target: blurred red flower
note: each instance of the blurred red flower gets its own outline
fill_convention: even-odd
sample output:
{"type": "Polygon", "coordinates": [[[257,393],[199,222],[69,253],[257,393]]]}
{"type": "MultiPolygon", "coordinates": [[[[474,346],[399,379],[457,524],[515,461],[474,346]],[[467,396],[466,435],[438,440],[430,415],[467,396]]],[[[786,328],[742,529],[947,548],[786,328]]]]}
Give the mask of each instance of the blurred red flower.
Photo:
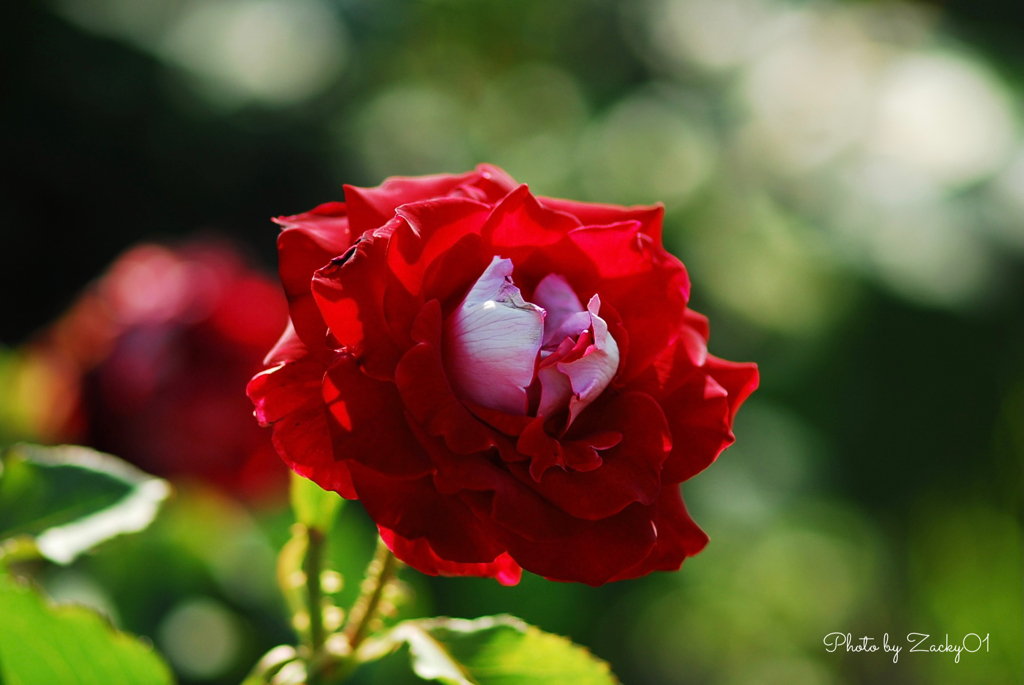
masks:
{"type": "Polygon", "coordinates": [[[394,554],[428,574],[493,576],[503,583],[516,583],[523,568],[553,579],[598,584],[679,567],[684,558],[702,550],[708,539],[686,513],[678,484],[705,469],[732,440],[733,414],[758,383],[756,365],[727,362],[707,354],[708,320],[687,308],[690,285],[683,264],[661,246],[662,207],[628,208],[535,197],[496,167],[483,166],[467,174],[391,179],[376,189],[345,188],[347,203],[328,203],[305,214],[280,218],[279,270],[290,307],[290,325],[248,388],[261,423],[273,426],[276,449],[296,472],[346,497],[361,499],[394,554]]]}
{"type": "Polygon", "coordinates": [[[65,314],[28,345],[33,366],[46,370],[37,376],[48,380],[37,428],[43,439],[52,442],[79,442],[119,456],[147,471],[164,477],[200,479],[244,498],[257,499],[283,492],[287,473],[262,430],[252,421],[252,408],[243,392],[248,379],[262,368],[262,357],[287,321],[287,304],[273,280],[247,263],[234,247],[224,242],[197,241],[175,248],[153,244],[138,245],[119,257],[102,277],[90,285],[65,314]]]}

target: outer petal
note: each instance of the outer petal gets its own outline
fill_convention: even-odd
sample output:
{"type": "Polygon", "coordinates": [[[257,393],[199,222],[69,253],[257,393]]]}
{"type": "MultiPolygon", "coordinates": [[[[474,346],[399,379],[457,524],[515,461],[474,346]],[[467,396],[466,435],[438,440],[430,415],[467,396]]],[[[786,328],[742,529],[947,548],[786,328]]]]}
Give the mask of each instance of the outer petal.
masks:
{"type": "Polygon", "coordinates": [[[285,362],[298,360],[309,355],[308,349],[298,336],[291,319],[288,319],[285,330],[263,361],[264,367],[273,367],[285,362]]]}
{"type": "Polygon", "coordinates": [[[480,277],[446,323],[445,359],[453,385],[459,395],[480,405],[512,413],[525,414],[527,410],[527,388],[532,382],[544,329],[544,311],[525,301],[511,279],[513,267],[511,260],[496,257],[480,277]]]}
{"type": "Polygon", "coordinates": [[[368,513],[377,525],[392,530],[400,536],[410,540],[426,538],[432,550],[441,558],[452,562],[476,564],[492,562],[505,550],[495,536],[492,524],[477,517],[469,507],[458,497],[442,495],[435,488],[431,477],[409,480],[389,477],[354,462],[350,467],[355,488],[368,513]]]}
{"type": "Polygon", "coordinates": [[[756,365],[731,363],[708,355],[708,362],[701,373],[692,375],[690,381],[660,401],[667,415],[675,446],[663,472],[665,483],[686,481],[709,466],[735,439],[732,429],[733,419],[740,405],[758,386],[758,373],[756,365]]]}
{"type": "Polygon", "coordinates": [[[680,568],[685,558],[696,555],[705,547],[709,537],[693,522],[685,508],[678,486],[666,486],[658,500],[653,521],[657,532],[657,543],[650,553],[641,563],[611,579],[614,581],[640,577],[655,571],[674,571],[680,568]]]}
{"type": "Polygon", "coordinates": [[[306,213],[292,216],[279,217],[274,221],[285,228],[278,237],[279,273],[288,301],[290,314],[297,333],[310,350],[318,354],[325,350],[326,326],[314,301],[310,286],[314,272],[345,252],[352,242],[345,203],[332,202],[323,204],[306,213]]]}
{"type": "Polygon", "coordinates": [[[483,252],[479,232],[491,211],[489,206],[469,199],[450,197],[404,205],[396,210],[400,220],[390,238],[387,250],[388,281],[384,301],[385,314],[395,339],[410,345],[408,337],[413,318],[428,298],[445,299],[456,291],[461,295],[477,275],[492,261],[483,252]],[[444,283],[438,283],[436,278],[427,279],[441,261],[445,266],[443,273],[444,283]],[[426,293],[429,284],[437,292],[426,293]]]}
{"type": "MultiPolygon", "coordinates": [[[[660,351],[670,344],[683,324],[690,287],[688,276],[681,262],[666,252],[646,234],[639,231],[639,223],[596,227],[586,227],[572,232],[569,237],[575,245],[590,256],[597,268],[597,279],[589,287],[615,308],[622,318],[622,324],[629,334],[631,347],[623,375],[627,379],[647,366],[660,351]]],[[[577,287],[587,288],[577,282],[577,287]]]]}
{"type": "Polygon", "coordinates": [[[522,258],[538,247],[552,245],[560,241],[564,235],[580,225],[579,221],[573,216],[549,209],[541,205],[523,184],[510,193],[497,205],[482,232],[485,240],[490,243],[498,254],[509,257],[518,265],[522,258]]]}
{"type": "Polygon", "coordinates": [[[596,203],[588,203],[548,197],[539,197],[540,203],[551,209],[572,215],[578,218],[582,225],[604,225],[635,220],[640,222],[642,231],[653,238],[657,244],[661,246],[664,209],[663,205],[625,207],[596,203]]]}
{"type": "Polygon", "coordinates": [[[381,538],[398,559],[423,573],[434,576],[473,576],[494,578],[503,585],[510,586],[518,584],[522,574],[522,568],[504,551],[493,562],[469,563],[459,563],[442,559],[431,547],[426,537],[410,540],[402,537],[387,528],[379,527],[381,538]]]}
{"type": "Polygon", "coordinates": [[[327,367],[311,355],[297,361],[286,362],[262,372],[253,378],[248,385],[247,392],[255,407],[257,420],[264,426],[273,426],[273,443],[279,455],[298,474],[315,481],[323,487],[337,492],[347,499],[356,499],[346,463],[335,461],[324,405],[319,391],[327,367]]]}
{"type": "Polygon", "coordinates": [[[383,302],[387,278],[385,259],[387,247],[387,235],[367,235],[362,237],[343,255],[316,272],[312,282],[313,293],[324,319],[340,346],[362,358],[367,372],[384,380],[393,376],[394,367],[401,353],[392,336],[384,315],[383,302]]]}
{"type": "Polygon", "coordinates": [[[759,384],[759,372],[755,363],[734,363],[709,355],[706,366],[708,372],[728,393],[727,398],[729,409],[728,419],[731,425],[733,419],[740,406],[757,388],[759,384]]]}
{"type": "Polygon", "coordinates": [[[499,168],[488,165],[480,165],[476,170],[458,175],[445,174],[415,177],[391,177],[380,186],[373,188],[360,188],[345,185],[344,189],[354,231],[359,233],[379,227],[389,221],[394,215],[396,208],[408,203],[454,195],[490,203],[495,202],[512,190],[515,182],[499,168]]]}
{"type": "Polygon", "coordinates": [[[355,358],[350,355],[340,355],[328,370],[323,380],[322,396],[327,408],[328,425],[332,441],[334,458],[348,464],[358,463],[379,473],[398,478],[409,479],[420,478],[433,472],[433,465],[409,428],[397,390],[392,383],[372,378],[361,371],[355,358]]]}
{"type": "Polygon", "coordinates": [[[486,493],[468,493],[463,496],[478,514],[488,517],[498,524],[495,534],[515,561],[525,569],[553,580],[580,582],[594,586],[603,584],[641,562],[652,552],[657,538],[650,509],[638,504],[633,504],[615,515],[598,521],[587,521],[569,516],[551,505],[531,499],[519,490],[516,496],[500,492],[491,497],[486,493]]]}
{"type": "MultiPolygon", "coordinates": [[[[483,549],[484,542],[474,537],[478,534],[510,555],[523,568],[555,579],[600,585],[616,574],[636,565],[650,553],[656,538],[651,520],[652,508],[633,505],[609,518],[592,522],[568,516],[514,476],[496,459],[462,457],[448,453],[440,442],[420,436],[438,468],[433,483],[404,481],[379,484],[382,503],[380,515],[408,517],[401,522],[407,530],[394,529],[405,537],[429,537],[432,548],[443,558],[458,561],[485,561],[483,557],[468,559],[455,557],[453,549],[483,549]],[[460,519],[465,510],[452,507],[455,499],[462,501],[476,516],[476,520],[460,519]],[[457,498],[438,495],[439,478],[444,491],[452,491],[448,486],[458,484],[461,489],[457,498]],[[477,542],[470,544],[465,537],[444,542],[434,536],[454,535],[461,531],[477,542]],[[457,517],[465,527],[460,530],[447,530],[453,521],[449,517],[457,517]],[[443,548],[444,543],[452,545],[453,550],[443,548]]],[[[361,471],[353,467],[353,478],[360,495],[377,524],[390,527],[371,507],[370,496],[361,483],[361,471]]]]}
{"type": "Polygon", "coordinates": [[[758,374],[756,365],[728,362],[707,354],[707,320],[702,316],[687,309],[686,324],[674,344],[662,352],[648,368],[631,383],[630,387],[649,393],[658,400],[665,412],[673,437],[674,449],[665,466],[663,477],[666,482],[683,482],[706,468],[733,442],[732,422],[739,405],[757,388],[758,374]]]}
{"type": "Polygon", "coordinates": [[[361,188],[348,185],[343,186],[353,228],[358,234],[382,226],[393,218],[396,207],[408,203],[446,196],[457,187],[473,179],[478,173],[474,171],[458,175],[444,174],[415,177],[391,177],[379,186],[371,188],[361,188]]]}

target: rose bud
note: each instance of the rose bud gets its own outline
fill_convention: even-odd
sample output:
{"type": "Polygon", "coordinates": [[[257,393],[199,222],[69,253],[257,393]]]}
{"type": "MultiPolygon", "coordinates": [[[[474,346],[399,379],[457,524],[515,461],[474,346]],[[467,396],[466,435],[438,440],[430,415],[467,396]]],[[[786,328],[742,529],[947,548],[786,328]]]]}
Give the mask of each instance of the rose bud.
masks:
{"type": "Polygon", "coordinates": [[[467,174],[390,179],[376,189],[345,188],[346,203],[328,203],[304,214],[279,218],[279,265],[291,322],[248,389],[260,423],[273,427],[273,443],[294,471],[349,499],[360,499],[397,558],[427,574],[491,576],[506,584],[517,582],[523,568],[551,579],[598,584],[677,568],[708,541],[686,512],[678,485],[703,470],[733,441],[732,417],[759,382],[756,365],[727,362],[707,354],[708,320],[687,308],[690,286],[683,264],[662,247],[662,207],[620,207],[537,197],[495,167],[485,165],[467,174]]]}
{"type": "Polygon", "coordinates": [[[36,426],[43,439],[50,442],[79,442],[119,456],[154,474],[172,478],[194,477],[250,500],[281,495],[287,482],[287,471],[252,418],[252,408],[244,393],[245,383],[262,368],[262,358],[287,321],[287,304],[274,281],[251,266],[229,244],[198,241],[178,248],[142,244],[121,255],[101,278],[91,285],[63,316],[28,345],[32,365],[44,370],[50,390],[36,426]]]}

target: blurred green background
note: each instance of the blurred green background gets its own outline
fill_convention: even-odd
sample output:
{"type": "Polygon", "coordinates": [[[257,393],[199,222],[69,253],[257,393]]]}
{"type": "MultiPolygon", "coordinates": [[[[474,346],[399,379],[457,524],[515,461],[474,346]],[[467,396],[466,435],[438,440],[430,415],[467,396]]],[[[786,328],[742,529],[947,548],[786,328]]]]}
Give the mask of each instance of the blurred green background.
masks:
{"type": "MultiPolygon", "coordinates": [[[[1024,413],[1024,144],[1022,140],[1022,6],[1016,2],[793,2],[785,0],[496,0],[51,0],[7,3],[0,31],[0,147],[9,178],[0,188],[3,308],[0,366],[0,441],[36,437],[12,390],[16,349],[69,305],[79,290],[132,243],[211,231],[235,240],[272,270],[276,229],[267,219],[341,197],[340,184],[375,185],[389,175],[464,171],[481,161],[496,163],[540,194],[624,204],[665,202],[667,245],[691,270],[694,308],[711,316],[713,354],[760,364],[763,385],[736,419],[737,444],[683,489],[687,502],[712,543],[680,571],[597,588],[551,583],[529,575],[511,590],[483,580],[407,577],[416,591],[409,613],[467,616],[506,611],[582,643],[607,660],[625,684],[781,685],[1021,683],[1024,640],[1022,417],[1024,413]],[[957,643],[968,633],[990,634],[990,651],[964,655],[908,654],[910,631],[957,643]],[[835,631],[903,644],[901,655],[827,653],[822,638],[835,631]]],[[[100,605],[121,627],[150,636],[186,683],[236,683],[265,649],[291,638],[273,582],[274,553],[287,537],[288,516],[280,504],[243,505],[209,488],[181,483],[177,498],[155,527],[66,568],[40,568],[38,574],[53,597],[100,605]]],[[[350,504],[332,545],[350,597],[373,547],[373,530],[358,504],[350,504]]],[[[403,683],[400,659],[367,668],[360,683],[403,683]]]]}

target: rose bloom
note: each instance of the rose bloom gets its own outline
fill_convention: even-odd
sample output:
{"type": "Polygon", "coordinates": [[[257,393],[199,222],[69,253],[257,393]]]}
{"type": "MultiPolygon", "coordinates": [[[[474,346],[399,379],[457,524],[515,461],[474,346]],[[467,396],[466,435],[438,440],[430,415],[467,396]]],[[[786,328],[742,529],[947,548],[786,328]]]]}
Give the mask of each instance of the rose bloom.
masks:
{"type": "Polygon", "coordinates": [[[80,442],[121,457],[158,476],[197,479],[252,501],[281,495],[287,482],[287,471],[252,418],[252,409],[242,389],[251,377],[261,369],[265,350],[273,344],[287,320],[287,304],[274,280],[248,264],[232,246],[224,242],[196,241],[176,248],[150,244],[138,245],[119,257],[101,278],[87,288],[66,313],[28,345],[28,361],[39,393],[35,430],[45,442],[80,442]]]}
{"type": "Polygon", "coordinates": [[[345,187],[346,203],[326,203],[307,213],[279,218],[279,271],[289,303],[291,323],[248,389],[260,423],[273,426],[273,443],[294,471],[349,499],[360,499],[396,557],[427,574],[491,576],[506,584],[517,583],[523,568],[551,579],[596,585],[677,568],[708,541],[686,512],[678,485],[706,468],[734,440],[731,427],[736,410],[759,383],[756,365],[727,362],[707,354],[707,318],[687,308],[690,285],[684,265],[662,247],[662,206],[629,208],[536,197],[496,167],[484,165],[466,174],[390,179],[376,189],[345,187]]]}

